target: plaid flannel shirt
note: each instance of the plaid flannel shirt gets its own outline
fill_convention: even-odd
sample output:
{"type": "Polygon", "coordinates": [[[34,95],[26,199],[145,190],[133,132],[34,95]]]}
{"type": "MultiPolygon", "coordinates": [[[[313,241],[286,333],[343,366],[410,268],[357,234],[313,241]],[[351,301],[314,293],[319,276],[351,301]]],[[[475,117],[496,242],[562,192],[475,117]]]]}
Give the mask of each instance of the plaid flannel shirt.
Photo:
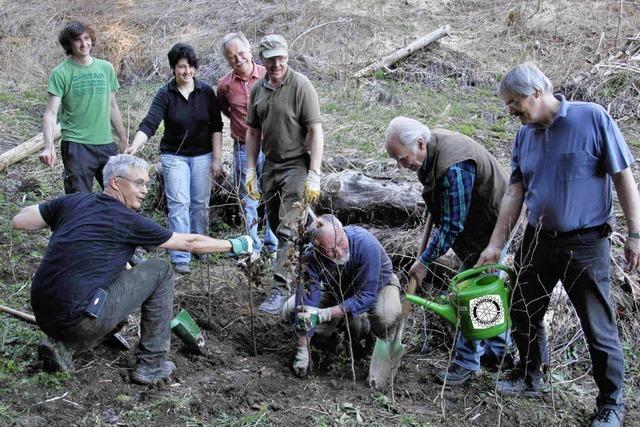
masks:
{"type": "Polygon", "coordinates": [[[473,161],[468,160],[450,166],[440,182],[442,189],[440,202],[442,206],[440,224],[419,260],[426,269],[439,257],[447,252],[455,240],[458,234],[462,232],[470,204],[476,173],[476,167],[473,161]]]}

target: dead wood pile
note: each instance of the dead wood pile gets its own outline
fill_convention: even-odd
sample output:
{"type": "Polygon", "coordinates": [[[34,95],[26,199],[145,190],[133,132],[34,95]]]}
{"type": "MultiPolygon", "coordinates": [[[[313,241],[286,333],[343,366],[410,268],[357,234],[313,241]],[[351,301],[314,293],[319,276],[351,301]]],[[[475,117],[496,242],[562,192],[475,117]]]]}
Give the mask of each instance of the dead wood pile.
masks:
{"type": "Polygon", "coordinates": [[[631,118],[640,119],[640,32],[634,36],[628,37],[622,49],[615,51],[593,65],[591,69],[575,76],[565,87],[565,93],[571,98],[596,102],[604,106],[612,116],[621,121],[631,118]]]}

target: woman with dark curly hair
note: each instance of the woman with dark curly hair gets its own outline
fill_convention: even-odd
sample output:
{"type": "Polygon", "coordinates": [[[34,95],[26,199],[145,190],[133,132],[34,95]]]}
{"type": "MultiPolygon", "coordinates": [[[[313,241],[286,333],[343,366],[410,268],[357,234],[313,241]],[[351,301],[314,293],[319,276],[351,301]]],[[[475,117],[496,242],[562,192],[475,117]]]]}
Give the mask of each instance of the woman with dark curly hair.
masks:
{"type": "MultiPolygon", "coordinates": [[[[209,85],[194,78],[198,67],[198,60],[193,46],[183,43],[176,43],[168,53],[169,64],[174,76],[168,83],[158,90],[146,117],[141,123],[132,143],[126,152],[130,154],[135,154],[147,140],[154,135],[161,121],[164,121],[164,134],[160,143],[161,162],[166,196],[169,212],[169,229],[175,232],[204,234],[208,224],[208,211],[212,180],[216,179],[222,173],[221,158],[222,130],[223,125],[219,106],[214,91],[209,85]]],[[[189,275],[191,254],[183,251],[171,251],[171,258],[176,272],[189,275]]]]}

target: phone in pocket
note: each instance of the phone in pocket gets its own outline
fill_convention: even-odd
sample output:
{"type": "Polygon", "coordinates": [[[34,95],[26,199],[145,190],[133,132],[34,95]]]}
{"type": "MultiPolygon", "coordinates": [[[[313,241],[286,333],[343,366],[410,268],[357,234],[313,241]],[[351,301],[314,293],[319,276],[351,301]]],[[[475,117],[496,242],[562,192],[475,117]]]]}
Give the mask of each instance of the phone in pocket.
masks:
{"type": "Polygon", "coordinates": [[[85,307],[84,311],[89,317],[97,319],[102,310],[106,301],[108,294],[104,289],[100,288],[96,288],[92,294],[88,303],[85,307]]]}

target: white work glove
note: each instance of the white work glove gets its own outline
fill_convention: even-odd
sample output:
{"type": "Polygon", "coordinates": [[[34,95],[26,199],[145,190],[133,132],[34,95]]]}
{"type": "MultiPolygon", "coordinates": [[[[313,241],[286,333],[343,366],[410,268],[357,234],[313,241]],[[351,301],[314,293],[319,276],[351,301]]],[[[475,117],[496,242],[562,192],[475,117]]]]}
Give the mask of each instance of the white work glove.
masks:
{"type": "Polygon", "coordinates": [[[244,188],[248,196],[252,199],[258,201],[261,197],[258,187],[258,182],[255,168],[250,168],[246,170],[246,179],[244,188]]]}
{"type": "Polygon", "coordinates": [[[309,362],[309,353],[308,349],[305,345],[304,347],[298,347],[296,355],[295,355],[292,367],[295,375],[302,378],[308,376],[309,362]]]}
{"type": "Polygon", "coordinates": [[[253,242],[252,238],[248,235],[244,235],[236,238],[228,239],[232,246],[231,254],[235,255],[242,255],[253,252],[253,242]]]}
{"type": "Polygon", "coordinates": [[[321,179],[321,175],[313,170],[309,170],[305,182],[303,195],[305,203],[315,203],[319,199],[320,193],[321,179]]]}
{"type": "Polygon", "coordinates": [[[331,320],[331,310],[330,308],[304,307],[298,307],[299,311],[297,315],[296,328],[300,331],[306,333],[321,323],[327,322],[331,320]]]}

